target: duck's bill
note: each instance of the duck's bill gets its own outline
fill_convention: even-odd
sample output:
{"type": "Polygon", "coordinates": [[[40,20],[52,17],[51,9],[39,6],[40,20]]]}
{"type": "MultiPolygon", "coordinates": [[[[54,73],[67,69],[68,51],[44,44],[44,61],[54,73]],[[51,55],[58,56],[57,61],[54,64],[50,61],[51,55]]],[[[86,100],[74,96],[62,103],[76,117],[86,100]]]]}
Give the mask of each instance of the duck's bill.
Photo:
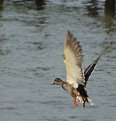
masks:
{"type": "Polygon", "coordinates": [[[49,84],[52,85],[54,85],[54,83],[49,84]]]}

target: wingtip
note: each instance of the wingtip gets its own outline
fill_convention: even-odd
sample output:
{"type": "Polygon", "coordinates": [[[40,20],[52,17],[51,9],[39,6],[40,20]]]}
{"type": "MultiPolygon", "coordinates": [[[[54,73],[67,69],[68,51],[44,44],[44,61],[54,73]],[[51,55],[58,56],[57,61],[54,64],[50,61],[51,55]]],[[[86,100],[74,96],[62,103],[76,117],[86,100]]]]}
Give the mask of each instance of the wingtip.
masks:
{"type": "Polygon", "coordinates": [[[111,47],[109,46],[108,46],[104,49],[103,54],[105,54],[105,52],[111,47]]]}
{"type": "Polygon", "coordinates": [[[111,46],[107,46],[98,57],[94,62],[96,65],[97,63],[101,57],[101,56],[105,54],[105,53],[109,48],[111,46]]]}
{"type": "Polygon", "coordinates": [[[73,36],[72,37],[72,33],[68,30],[67,29],[66,36],[66,40],[69,41],[71,40],[73,36]]]}
{"type": "Polygon", "coordinates": [[[66,34],[67,36],[71,36],[72,35],[70,31],[71,30],[67,30],[66,34]]]}
{"type": "Polygon", "coordinates": [[[67,30],[67,33],[70,33],[70,30],[67,30]]]}
{"type": "Polygon", "coordinates": [[[66,34],[66,38],[67,40],[71,40],[71,39],[75,41],[76,41],[76,39],[70,31],[71,30],[67,30],[66,34]]]}

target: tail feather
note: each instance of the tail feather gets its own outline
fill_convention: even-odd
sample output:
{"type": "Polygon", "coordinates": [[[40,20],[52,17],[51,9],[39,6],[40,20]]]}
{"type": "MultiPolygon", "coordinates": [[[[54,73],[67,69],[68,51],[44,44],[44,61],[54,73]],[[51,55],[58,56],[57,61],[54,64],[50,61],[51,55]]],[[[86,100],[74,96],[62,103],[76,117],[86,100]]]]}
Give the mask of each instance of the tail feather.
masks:
{"type": "Polygon", "coordinates": [[[78,101],[83,104],[87,101],[89,104],[93,105],[94,104],[92,100],[88,97],[86,99],[81,96],[77,96],[76,99],[78,101]]]}
{"type": "Polygon", "coordinates": [[[90,98],[88,96],[87,98],[88,104],[89,102],[92,106],[94,104],[90,98]]]}

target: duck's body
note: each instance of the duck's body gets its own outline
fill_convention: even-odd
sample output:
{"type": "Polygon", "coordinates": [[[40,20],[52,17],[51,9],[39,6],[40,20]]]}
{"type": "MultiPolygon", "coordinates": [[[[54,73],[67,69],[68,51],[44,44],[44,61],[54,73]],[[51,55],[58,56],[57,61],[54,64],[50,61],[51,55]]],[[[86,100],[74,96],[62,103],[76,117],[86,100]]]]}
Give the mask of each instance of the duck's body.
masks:
{"type": "Polygon", "coordinates": [[[64,49],[64,53],[63,58],[66,69],[67,75],[67,80],[65,82],[60,79],[61,78],[56,78],[52,84],[53,85],[58,85],[62,86],[62,88],[68,92],[74,99],[74,101],[73,101],[76,107],[78,106],[77,101],[80,101],[83,105],[83,109],[85,106],[85,102],[87,102],[91,104],[92,105],[93,103],[91,99],[89,97],[86,90],[85,89],[87,82],[89,77],[93,71],[98,61],[103,53],[91,64],[88,67],[85,71],[83,71],[82,64],[83,60],[82,51],[80,44],[76,40],[69,31],[67,31],[66,40],[65,39],[64,49]]]}
{"type": "Polygon", "coordinates": [[[76,99],[77,101],[79,100],[83,104],[83,109],[85,107],[85,102],[87,101],[87,102],[90,102],[90,104],[92,104],[92,102],[91,99],[88,97],[86,90],[84,89],[84,87],[81,85],[76,89],[71,85],[68,82],[65,82],[63,85],[63,86],[62,86],[64,90],[66,90],[74,99],[73,101],[76,107],[78,107],[78,104],[77,104],[76,99]],[[90,102],[91,101],[91,102],[90,102]]]}
{"type": "Polygon", "coordinates": [[[79,101],[83,104],[83,108],[85,108],[85,102],[89,102],[92,106],[93,102],[92,101],[87,94],[87,92],[84,87],[83,85],[79,85],[79,87],[78,88],[74,88],[72,84],[69,84],[66,80],[65,82],[60,79],[61,78],[56,78],[54,82],[53,81],[52,85],[59,85],[67,92],[75,99],[73,101],[76,107],[78,107],[77,101],[79,101]]]}

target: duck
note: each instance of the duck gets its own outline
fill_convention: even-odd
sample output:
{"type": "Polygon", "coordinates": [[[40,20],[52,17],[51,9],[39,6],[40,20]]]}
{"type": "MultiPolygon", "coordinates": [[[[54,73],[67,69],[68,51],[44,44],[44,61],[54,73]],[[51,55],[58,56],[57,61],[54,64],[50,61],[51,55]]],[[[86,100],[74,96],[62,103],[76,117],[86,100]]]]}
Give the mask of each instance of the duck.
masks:
{"type": "Polygon", "coordinates": [[[64,51],[63,60],[65,65],[67,76],[67,77],[66,81],[61,80],[63,79],[57,78],[55,79],[53,83],[50,84],[53,85],[59,85],[67,92],[73,97],[73,102],[76,107],[78,107],[78,102],[82,103],[83,104],[83,108],[85,108],[85,104],[86,102],[91,105],[95,104],[93,102],[88,95],[88,94],[85,88],[86,88],[87,82],[89,78],[96,66],[96,65],[103,54],[106,50],[101,53],[94,61],[93,63],[88,66],[84,71],[82,63],[83,63],[83,61],[82,48],[79,41],[77,41],[77,40],[69,30],[66,33],[66,38],[64,44],[64,51]]]}

